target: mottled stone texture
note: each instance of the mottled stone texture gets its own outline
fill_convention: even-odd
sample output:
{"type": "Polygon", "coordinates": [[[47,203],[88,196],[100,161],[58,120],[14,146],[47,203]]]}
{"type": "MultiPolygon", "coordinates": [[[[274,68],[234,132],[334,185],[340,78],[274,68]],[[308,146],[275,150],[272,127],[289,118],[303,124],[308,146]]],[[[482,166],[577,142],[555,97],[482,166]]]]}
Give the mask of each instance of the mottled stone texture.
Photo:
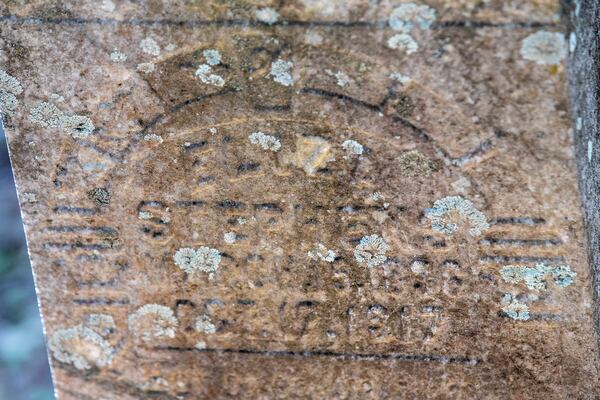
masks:
{"type": "Polygon", "coordinates": [[[564,62],[570,41],[562,40],[557,1],[465,1],[435,0],[401,6],[402,1],[103,1],[7,1],[0,4],[0,68],[22,85],[22,94],[8,77],[0,89],[7,113],[5,122],[58,394],[61,399],[333,398],[592,399],[600,397],[597,351],[592,320],[593,298],[577,184],[564,62]]]}

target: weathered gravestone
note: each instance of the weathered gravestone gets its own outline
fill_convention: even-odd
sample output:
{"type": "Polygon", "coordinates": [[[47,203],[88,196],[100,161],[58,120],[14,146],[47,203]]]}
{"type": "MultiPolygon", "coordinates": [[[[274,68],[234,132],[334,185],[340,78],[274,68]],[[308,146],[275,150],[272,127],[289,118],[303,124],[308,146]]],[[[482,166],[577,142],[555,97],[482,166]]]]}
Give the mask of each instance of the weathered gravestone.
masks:
{"type": "Polygon", "coordinates": [[[335,398],[593,399],[600,397],[597,348],[592,316],[593,300],[577,182],[564,67],[574,40],[564,37],[557,1],[346,1],[104,1],[5,1],[0,7],[0,96],[58,396],[62,399],[335,398]]]}

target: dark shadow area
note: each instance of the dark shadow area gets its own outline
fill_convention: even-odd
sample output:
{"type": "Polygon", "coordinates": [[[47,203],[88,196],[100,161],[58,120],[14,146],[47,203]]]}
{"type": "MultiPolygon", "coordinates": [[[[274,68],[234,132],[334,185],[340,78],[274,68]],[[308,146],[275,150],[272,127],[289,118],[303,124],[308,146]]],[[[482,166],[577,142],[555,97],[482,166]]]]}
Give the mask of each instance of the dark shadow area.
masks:
{"type": "Polygon", "coordinates": [[[22,224],[4,133],[0,123],[0,399],[21,400],[42,400],[54,398],[42,329],[22,224]]]}

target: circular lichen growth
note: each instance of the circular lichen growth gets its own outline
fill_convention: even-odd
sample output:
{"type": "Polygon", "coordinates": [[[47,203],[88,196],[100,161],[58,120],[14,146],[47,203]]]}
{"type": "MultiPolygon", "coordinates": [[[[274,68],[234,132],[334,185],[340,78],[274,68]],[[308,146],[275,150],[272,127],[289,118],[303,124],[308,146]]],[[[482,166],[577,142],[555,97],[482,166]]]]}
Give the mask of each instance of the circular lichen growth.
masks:
{"type": "Polygon", "coordinates": [[[103,367],[111,364],[114,354],[114,350],[106,340],[96,332],[90,328],[79,325],[74,327],[57,330],[51,337],[48,343],[48,347],[56,360],[67,364],[71,364],[76,368],[82,370],[90,369],[93,367],[103,367]]]}
{"type": "Polygon", "coordinates": [[[404,93],[400,93],[394,105],[394,109],[399,116],[403,118],[407,118],[411,116],[416,108],[415,104],[410,96],[404,93]]]}

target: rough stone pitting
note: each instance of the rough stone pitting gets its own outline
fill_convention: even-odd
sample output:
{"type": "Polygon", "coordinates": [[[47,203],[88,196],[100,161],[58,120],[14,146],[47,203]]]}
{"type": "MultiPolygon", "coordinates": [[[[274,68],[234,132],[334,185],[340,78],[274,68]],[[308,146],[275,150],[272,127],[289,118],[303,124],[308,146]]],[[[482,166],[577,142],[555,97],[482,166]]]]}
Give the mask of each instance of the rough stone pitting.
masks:
{"type": "Polygon", "coordinates": [[[278,59],[272,63],[271,69],[269,73],[273,78],[274,81],[282,85],[287,86],[291,86],[294,82],[293,78],[291,74],[291,70],[293,67],[293,63],[289,61],[278,59]]]}
{"type": "Polygon", "coordinates": [[[433,207],[425,210],[425,216],[430,219],[432,229],[450,235],[456,232],[458,225],[454,222],[449,221],[448,218],[454,212],[467,219],[470,226],[469,233],[473,236],[478,236],[490,226],[484,214],[475,208],[472,202],[459,196],[450,196],[435,201],[433,207]]]}
{"type": "Polygon", "coordinates": [[[152,341],[153,339],[166,337],[167,338],[174,338],[179,323],[172,310],[168,307],[157,304],[146,304],[138,309],[128,317],[128,322],[129,330],[142,338],[146,342],[152,341]]]}
{"type": "Polygon", "coordinates": [[[354,250],[354,256],[357,262],[370,268],[373,268],[382,264],[387,260],[386,254],[390,247],[383,238],[376,234],[371,234],[373,235],[364,236],[354,250]]]}
{"type": "Polygon", "coordinates": [[[80,370],[87,370],[95,367],[102,368],[111,365],[114,354],[114,348],[99,334],[90,328],[80,325],[78,325],[70,328],[60,329],[53,334],[48,342],[48,347],[54,358],[62,363],[71,364],[76,368],[80,370]]]}
{"type": "Polygon", "coordinates": [[[547,65],[552,65],[559,64],[565,58],[567,51],[567,45],[563,33],[557,32],[539,31],[530,35],[523,40],[520,52],[523,58],[527,60],[534,61],[538,64],[547,65]]]}
{"type": "Polygon", "coordinates": [[[276,152],[281,149],[281,144],[279,140],[275,136],[266,134],[260,131],[250,133],[249,138],[251,144],[258,145],[265,150],[270,150],[276,152]]]}
{"type": "Polygon", "coordinates": [[[221,259],[221,253],[216,249],[203,246],[197,249],[187,248],[180,248],[175,254],[173,258],[174,261],[177,266],[188,274],[193,274],[198,272],[202,272],[210,274],[217,272],[221,259]]]}
{"type": "Polygon", "coordinates": [[[436,164],[421,152],[417,150],[411,150],[401,154],[397,159],[401,174],[409,177],[428,176],[437,169],[436,164]]]}
{"type": "Polygon", "coordinates": [[[100,187],[96,187],[88,191],[88,198],[94,202],[98,206],[102,207],[110,205],[111,196],[110,192],[105,188],[100,187]]]}

